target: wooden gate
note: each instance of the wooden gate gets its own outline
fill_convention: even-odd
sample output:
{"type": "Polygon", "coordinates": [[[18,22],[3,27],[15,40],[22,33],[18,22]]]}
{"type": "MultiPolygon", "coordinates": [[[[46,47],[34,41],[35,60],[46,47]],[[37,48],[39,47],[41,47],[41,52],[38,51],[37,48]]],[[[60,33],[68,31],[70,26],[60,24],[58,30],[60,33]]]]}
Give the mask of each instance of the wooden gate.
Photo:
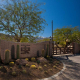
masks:
{"type": "Polygon", "coordinates": [[[74,46],[72,42],[70,45],[66,45],[65,47],[59,47],[58,44],[55,43],[55,45],[54,43],[52,49],[54,50],[52,51],[53,55],[66,54],[70,54],[70,53],[74,54],[74,46]]]}

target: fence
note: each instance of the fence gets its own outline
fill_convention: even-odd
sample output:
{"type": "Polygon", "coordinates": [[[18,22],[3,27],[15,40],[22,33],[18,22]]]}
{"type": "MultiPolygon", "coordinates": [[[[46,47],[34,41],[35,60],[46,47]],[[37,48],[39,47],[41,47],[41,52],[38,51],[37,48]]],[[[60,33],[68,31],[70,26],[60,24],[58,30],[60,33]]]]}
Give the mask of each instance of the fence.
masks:
{"type": "Polygon", "coordinates": [[[52,50],[53,48],[53,56],[56,52],[56,54],[60,53],[58,54],[62,54],[62,52],[65,53],[74,53],[72,54],[80,53],[80,44],[74,43],[72,44],[75,46],[71,47],[64,48],[62,47],[60,48],[56,47],[52,48],[52,45],[53,46],[51,41],[47,41],[38,43],[26,43],[14,42],[10,41],[0,40],[0,55],[2,60],[6,59],[5,58],[5,50],[8,49],[10,50],[9,57],[9,59],[16,59],[17,57],[17,45],[19,45],[19,54],[20,58],[33,57],[41,56],[42,49],[46,50],[45,51],[45,53],[43,54],[49,53],[47,54],[51,56],[52,54],[52,50]],[[47,45],[49,45],[48,50],[47,49],[47,45]],[[57,51],[60,50],[59,52],[57,51]]]}
{"type": "MultiPolygon", "coordinates": [[[[56,48],[53,43],[53,49],[52,47],[53,51],[53,55],[61,54],[65,54],[72,53],[73,54],[80,53],[80,44],[74,42],[72,43],[68,46],[64,47],[60,47],[56,46],[56,48]]],[[[56,45],[57,45],[57,44],[56,43],[56,45]]]]}

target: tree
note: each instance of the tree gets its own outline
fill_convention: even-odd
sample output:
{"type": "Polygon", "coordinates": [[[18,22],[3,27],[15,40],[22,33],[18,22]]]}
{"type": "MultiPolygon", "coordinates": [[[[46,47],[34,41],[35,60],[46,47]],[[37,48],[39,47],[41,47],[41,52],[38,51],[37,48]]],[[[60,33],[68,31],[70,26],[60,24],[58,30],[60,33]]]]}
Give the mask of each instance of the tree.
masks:
{"type": "Polygon", "coordinates": [[[50,39],[48,38],[43,38],[45,39],[41,39],[36,42],[39,42],[50,41],[50,39]]]}
{"type": "Polygon", "coordinates": [[[12,3],[8,3],[8,5],[1,7],[0,8],[0,31],[4,31],[9,34],[15,35],[14,39],[15,37],[15,41],[16,39],[19,43],[22,37],[23,39],[23,35],[26,34],[26,36],[29,36],[26,38],[30,38],[30,36],[33,36],[39,33],[44,30],[44,25],[46,25],[46,21],[41,17],[41,15],[43,11],[40,10],[39,7],[40,6],[42,5],[38,3],[34,3],[27,1],[29,0],[22,1],[10,0],[11,2],[12,3]]]}
{"type": "Polygon", "coordinates": [[[57,43],[62,44],[60,45],[65,46],[66,44],[66,40],[68,39],[70,43],[73,42],[80,42],[80,31],[77,26],[72,28],[71,29],[71,25],[70,27],[62,27],[64,28],[54,30],[54,34],[53,32],[54,37],[54,41],[57,43]]]}
{"type": "Polygon", "coordinates": [[[0,39],[2,40],[13,41],[14,41],[13,37],[9,35],[7,35],[0,33],[0,39]]]}

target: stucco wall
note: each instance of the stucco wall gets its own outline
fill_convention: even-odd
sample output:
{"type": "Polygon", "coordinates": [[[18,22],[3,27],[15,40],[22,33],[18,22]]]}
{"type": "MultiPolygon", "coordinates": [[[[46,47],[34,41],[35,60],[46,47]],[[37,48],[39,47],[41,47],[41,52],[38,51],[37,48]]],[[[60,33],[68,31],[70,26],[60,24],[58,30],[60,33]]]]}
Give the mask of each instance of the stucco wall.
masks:
{"type": "Polygon", "coordinates": [[[76,43],[74,43],[74,54],[79,53],[80,53],[80,44],[76,43]]]}
{"type": "MultiPolygon", "coordinates": [[[[37,56],[37,51],[39,51],[39,56],[41,56],[41,52],[43,48],[45,50],[45,54],[46,54],[46,50],[47,50],[47,43],[49,45],[49,41],[41,42],[40,43],[20,43],[20,42],[12,42],[12,41],[0,40],[0,55],[2,60],[4,60],[5,59],[5,50],[8,49],[10,50],[10,53],[9,53],[9,59],[11,59],[11,47],[12,47],[12,45],[14,45],[15,51],[14,54],[15,54],[15,58],[16,58],[16,49],[17,49],[17,45],[19,45],[19,53],[20,53],[20,58],[25,58],[25,57],[36,57],[37,56]],[[21,48],[22,46],[21,45],[30,45],[28,47],[30,47],[30,51],[28,51],[29,53],[21,54],[22,53],[21,48]]],[[[49,53],[49,50],[48,50],[48,53],[49,53]]],[[[51,48],[51,45],[50,45],[51,48]]],[[[50,50],[52,50],[50,49],[50,50]]],[[[51,42],[50,43],[51,43],[51,42]]],[[[48,48],[49,49],[49,48],[48,48]]],[[[24,51],[23,51],[24,52],[24,51]]],[[[51,51],[50,52],[51,52],[51,51]]]]}

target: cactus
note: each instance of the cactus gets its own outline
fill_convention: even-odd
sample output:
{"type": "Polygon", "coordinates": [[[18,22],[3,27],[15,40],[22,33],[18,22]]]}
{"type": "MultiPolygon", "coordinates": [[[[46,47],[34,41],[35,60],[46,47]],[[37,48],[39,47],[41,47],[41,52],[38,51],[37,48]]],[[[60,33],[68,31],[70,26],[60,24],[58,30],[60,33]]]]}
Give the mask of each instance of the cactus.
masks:
{"type": "Polygon", "coordinates": [[[28,57],[27,59],[26,57],[25,60],[29,61],[28,57]]]}
{"type": "Polygon", "coordinates": [[[47,57],[48,53],[48,51],[49,45],[47,43],[47,49],[45,57],[47,57]]]}
{"type": "Polygon", "coordinates": [[[17,45],[17,49],[16,56],[17,54],[17,59],[19,59],[19,45],[17,45]]]}
{"type": "Polygon", "coordinates": [[[33,57],[32,56],[31,61],[35,62],[33,61],[35,61],[37,60],[33,57]]]}
{"type": "Polygon", "coordinates": [[[9,50],[6,50],[5,53],[5,63],[9,63],[9,50]]]}
{"type": "Polygon", "coordinates": [[[40,66],[37,68],[40,70],[42,70],[42,67],[40,66]]]}
{"type": "Polygon", "coordinates": [[[14,70],[12,73],[13,76],[16,76],[16,72],[14,70]]]}
{"type": "Polygon", "coordinates": [[[9,65],[12,66],[14,65],[14,62],[10,62],[9,65]]]}
{"type": "Polygon", "coordinates": [[[37,65],[31,65],[30,68],[34,68],[35,70],[36,66],[37,65]]]}
{"type": "Polygon", "coordinates": [[[39,57],[39,49],[37,52],[37,57],[39,57]]]}
{"type": "Polygon", "coordinates": [[[22,70],[22,71],[25,75],[26,71],[26,70],[22,70]]]}
{"type": "Polygon", "coordinates": [[[45,54],[45,50],[43,48],[42,50],[42,56],[44,57],[45,54]]]}

